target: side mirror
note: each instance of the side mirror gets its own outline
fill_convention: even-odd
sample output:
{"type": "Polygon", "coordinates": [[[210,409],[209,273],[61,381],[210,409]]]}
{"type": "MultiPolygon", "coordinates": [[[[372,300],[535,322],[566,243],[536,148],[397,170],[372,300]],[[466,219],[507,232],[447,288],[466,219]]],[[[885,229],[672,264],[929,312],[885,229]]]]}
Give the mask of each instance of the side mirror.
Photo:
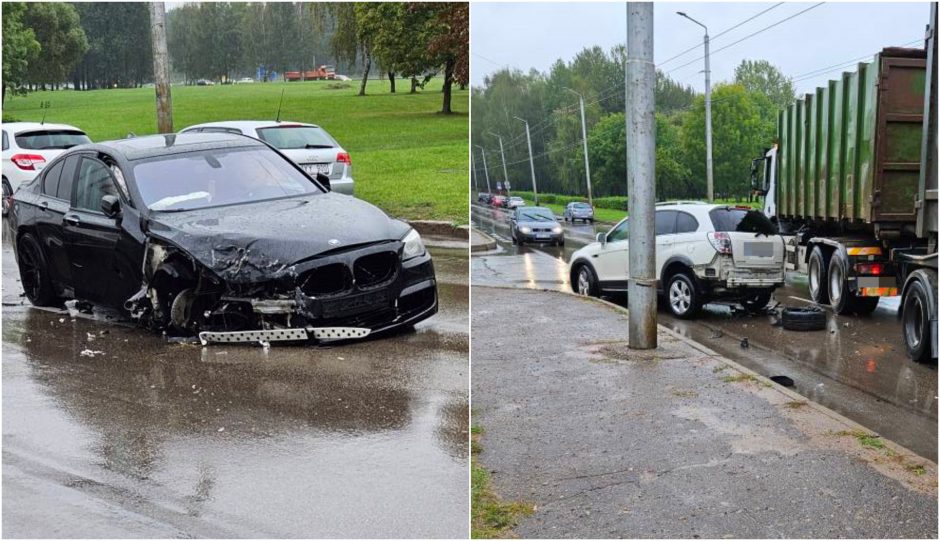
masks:
{"type": "Polygon", "coordinates": [[[100,208],[103,213],[110,218],[116,218],[120,213],[120,202],[117,196],[108,194],[101,197],[100,208]]]}
{"type": "Polygon", "coordinates": [[[316,177],[317,181],[321,183],[328,191],[332,191],[330,180],[328,176],[322,173],[317,173],[316,177]]]}
{"type": "Polygon", "coordinates": [[[597,233],[596,240],[599,244],[600,242],[602,246],[606,245],[607,239],[607,234],[603,232],[597,233]]]}

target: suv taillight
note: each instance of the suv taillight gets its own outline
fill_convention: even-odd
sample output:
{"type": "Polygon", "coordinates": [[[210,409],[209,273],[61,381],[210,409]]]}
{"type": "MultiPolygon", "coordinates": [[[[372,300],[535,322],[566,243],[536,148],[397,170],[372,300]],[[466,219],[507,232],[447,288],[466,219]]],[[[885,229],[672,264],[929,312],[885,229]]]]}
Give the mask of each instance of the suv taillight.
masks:
{"type": "Polygon", "coordinates": [[[31,171],[35,170],[35,165],[45,164],[45,159],[43,156],[34,154],[16,154],[11,157],[11,161],[18,167],[23,170],[31,171]]]}
{"type": "Polygon", "coordinates": [[[706,235],[709,241],[713,247],[719,254],[732,255],[732,245],[730,235],[725,232],[711,232],[706,235]]]}
{"type": "Polygon", "coordinates": [[[336,157],[336,161],[340,163],[345,163],[343,164],[351,165],[351,159],[349,153],[345,152],[339,152],[336,157]]]}

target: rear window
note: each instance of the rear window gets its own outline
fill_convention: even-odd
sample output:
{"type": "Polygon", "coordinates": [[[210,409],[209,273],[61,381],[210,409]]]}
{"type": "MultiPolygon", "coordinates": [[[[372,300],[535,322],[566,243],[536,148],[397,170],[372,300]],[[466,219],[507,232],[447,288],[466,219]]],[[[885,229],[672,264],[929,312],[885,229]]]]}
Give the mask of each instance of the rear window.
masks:
{"type": "Polygon", "coordinates": [[[299,126],[285,126],[281,127],[263,128],[257,130],[259,138],[281,150],[291,149],[318,148],[334,148],[337,143],[322,129],[317,127],[299,126]]]}
{"type": "Polygon", "coordinates": [[[716,232],[737,232],[756,233],[768,235],[777,234],[777,228],[767,217],[760,212],[755,210],[732,208],[717,208],[712,210],[709,214],[716,232]]]}
{"type": "Polygon", "coordinates": [[[18,146],[23,149],[37,150],[54,149],[67,149],[77,145],[89,143],[92,141],[83,132],[75,130],[41,130],[16,134],[15,139],[18,146]]]}
{"type": "Polygon", "coordinates": [[[571,205],[575,208],[584,209],[590,209],[591,207],[589,204],[585,203],[574,203],[571,205]]]}

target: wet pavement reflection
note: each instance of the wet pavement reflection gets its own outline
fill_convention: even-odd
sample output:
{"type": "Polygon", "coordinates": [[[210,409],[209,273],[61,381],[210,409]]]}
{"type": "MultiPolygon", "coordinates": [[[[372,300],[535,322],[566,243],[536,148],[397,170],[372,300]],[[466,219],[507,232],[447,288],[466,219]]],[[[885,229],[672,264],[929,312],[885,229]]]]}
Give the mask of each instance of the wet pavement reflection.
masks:
{"type": "Polygon", "coordinates": [[[411,332],[337,347],[202,346],[167,342],[161,336],[125,325],[68,316],[68,312],[35,309],[22,299],[10,241],[3,239],[3,535],[17,537],[467,537],[468,391],[468,292],[466,250],[432,250],[440,283],[441,311],[411,332]]]}
{"type": "MultiPolygon", "coordinates": [[[[937,364],[916,364],[907,358],[897,317],[898,298],[885,298],[870,317],[838,316],[828,311],[827,330],[810,333],[788,331],[778,326],[776,314],[751,315],[728,305],[708,304],[698,319],[692,321],[678,320],[661,307],[658,312],[659,323],[695,340],[765,376],[785,375],[795,380],[794,390],[838,412],[929,459],[937,461],[937,364]],[[743,349],[740,342],[747,337],[748,347],[743,349]]],[[[473,205],[472,215],[473,225],[497,239],[498,249],[474,255],[470,264],[473,285],[498,285],[571,291],[566,267],[572,253],[594,239],[596,233],[610,229],[606,224],[566,225],[566,245],[562,247],[533,245],[515,246],[510,243],[507,214],[502,210],[473,205]]],[[[810,305],[805,276],[791,272],[786,286],[774,292],[775,301],[787,306],[810,305]]],[[[626,298],[610,298],[616,302],[626,307],[626,298]]]]}

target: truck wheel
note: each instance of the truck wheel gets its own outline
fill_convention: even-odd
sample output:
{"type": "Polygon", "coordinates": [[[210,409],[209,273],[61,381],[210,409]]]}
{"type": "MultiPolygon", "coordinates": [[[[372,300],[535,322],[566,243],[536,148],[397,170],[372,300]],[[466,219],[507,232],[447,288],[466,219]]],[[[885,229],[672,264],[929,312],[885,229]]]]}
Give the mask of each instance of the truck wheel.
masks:
{"type": "Polygon", "coordinates": [[[903,335],[909,357],[916,362],[926,362],[932,357],[931,312],[930,305],[931,301],[928,289],[928,281],[922,276],[913,277],[923,271],[915,271],[912,275],[912,280],[908,285],[901,306],[901,314],[903,335]]]}
{"type": "Polygon", "coordinates": [[[837,250],[831,256],[828,268],[827,287],[830,304],[834,312],[840,315],[843,315],[852,311],[854,302],[854,295],[848,290],[846,278],[848,273],[848,265],[844,257],[837,250]]]}
{"type": "Polygon", "coordinates": [[[826,304],[829,302],[828,279],[828,267],[830,263],[829,259],[821,247],[817,245],[812,250],[808,262],[808,278],[810,298],[817,304],[826,304]]]}

